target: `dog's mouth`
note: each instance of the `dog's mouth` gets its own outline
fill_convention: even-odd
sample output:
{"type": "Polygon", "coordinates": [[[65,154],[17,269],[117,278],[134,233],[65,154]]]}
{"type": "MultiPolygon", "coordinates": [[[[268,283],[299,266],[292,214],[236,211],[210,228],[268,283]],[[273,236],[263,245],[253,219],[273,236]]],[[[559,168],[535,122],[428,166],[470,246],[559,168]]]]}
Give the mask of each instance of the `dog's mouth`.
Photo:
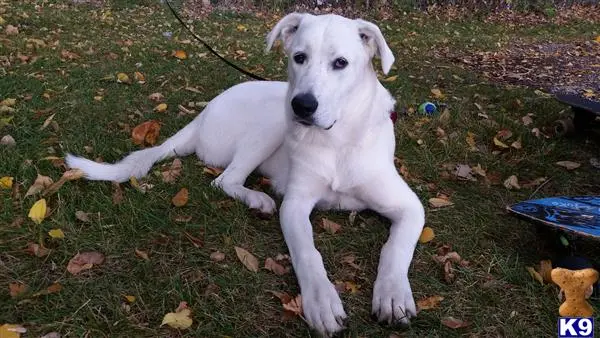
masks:
{"type": "MultiPolygon", "coordinates": [[[[301,124],[302,125],[308,127],[315,126],[315,124],[313,120],[306,119],[300,118],[294,118],[294,121],[301,124]]],[[[323,128],[324,127],[320,127],[324,129],[325,130],[329,130],[334,126],[337,121],[336,119],[330,126],[323,128]]]]}

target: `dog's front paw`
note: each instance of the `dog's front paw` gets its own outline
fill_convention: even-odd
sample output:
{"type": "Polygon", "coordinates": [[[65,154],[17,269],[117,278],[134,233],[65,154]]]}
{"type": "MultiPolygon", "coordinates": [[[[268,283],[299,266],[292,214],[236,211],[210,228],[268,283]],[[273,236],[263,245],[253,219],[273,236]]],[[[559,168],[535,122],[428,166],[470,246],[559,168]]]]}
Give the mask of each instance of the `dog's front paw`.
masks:
{"type": "Polygon", "coordinates": [[[344,329],[344,321],[347,317],[340,298],[333,284],[326,278],[318,282],[314,281],[302,290],[302,304],[305,319],[312,328],[324,336],[330,336],[344,329]]]}
{"type": "Polygon", "coordinates": [[[373,294],[372,312],[377,318],[379,322],[384,322],[390,324],[400,324],[405,325],[409,323],[411,318],[416,316],[416,308],[408,278],[409,277],[390,274],[383,276],[378,276],[375,282],[373,294]]]}
{"type": "Polygon", "coordinates": [[[268,195],[264,193],[259,191],[254,191],[252,190],[247,193],[246,200],[247,204],[251,209],[255,209],[260,211],[261,213],[271,215],[276,211],[276,204],[274,200],[268,195]]]}

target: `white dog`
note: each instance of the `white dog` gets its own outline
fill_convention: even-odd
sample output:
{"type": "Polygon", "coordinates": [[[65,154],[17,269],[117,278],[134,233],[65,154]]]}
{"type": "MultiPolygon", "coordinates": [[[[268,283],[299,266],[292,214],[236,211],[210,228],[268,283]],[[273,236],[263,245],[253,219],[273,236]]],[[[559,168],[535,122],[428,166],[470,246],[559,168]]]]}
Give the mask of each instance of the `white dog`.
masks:
{"type": "Polygon", "coordinates": [[[134,152],[116,164],[103,164],[70,155],[65,158],[69,167],[82,169],[89,180],[127,181],[131,176],[140,177],[145,176],[154,163],[168,157],[189,155],[194,152],[207,164],[227,168],[212,184],[231,196],[267,214],[276,211],[275,201],[267,194],[244,187],[245,179],[256,169],[269,178],[276,192],[285,195],[280,210],[281,226],[301,291],[305,318],[310,326],[326,336],[343,330],[343,321],[346,317],[339,295],[328,277],[320,254],[315,247],[309,216],[313,208],[354,210],[373,209],[391,220],[390,236],[382,249],[372,300],[372,312],[384,323],[407,323],[416,311],[407,272],[424,222],[424,209],[419,199],[399,175],[394,165],[395,137],[390,114],[396,102],[378,80],[371,61],[374,56],[380,56],[384,74],[389,71],[394,61],[394,57],[378,27],[370,22],[349,19],[334,15],[316,15],[292,13],[280,20],[267,37],[267,51],[280,39],[289,58],[288,71],[289,82],[248,82],[234,86],[213,99],[197,118],[159,146],[134,152]]]}

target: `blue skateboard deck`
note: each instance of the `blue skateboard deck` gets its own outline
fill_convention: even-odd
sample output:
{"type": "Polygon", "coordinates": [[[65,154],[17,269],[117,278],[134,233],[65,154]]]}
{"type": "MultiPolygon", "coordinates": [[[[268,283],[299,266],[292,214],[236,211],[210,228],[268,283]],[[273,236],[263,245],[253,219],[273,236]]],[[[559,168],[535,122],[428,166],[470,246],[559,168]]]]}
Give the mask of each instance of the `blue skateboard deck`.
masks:
{"type": "Polygon", "coordinates": [[[507,207],[508,211],[523,217],[529,220],[538,222],[574,234],[589,237],[600,240],[600,196],[575,196],[571,197],[555,197],[524,201],[507,207]]]}

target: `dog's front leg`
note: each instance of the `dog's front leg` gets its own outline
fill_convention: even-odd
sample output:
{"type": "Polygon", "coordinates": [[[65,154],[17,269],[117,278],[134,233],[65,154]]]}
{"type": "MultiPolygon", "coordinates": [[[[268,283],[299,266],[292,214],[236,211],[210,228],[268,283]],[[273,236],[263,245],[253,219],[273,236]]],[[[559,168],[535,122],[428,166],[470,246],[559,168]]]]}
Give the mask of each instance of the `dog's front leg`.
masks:
{"type": "Polygon", "coordinates": [[[416,195],[397,173],[393,168],[377,178],[367,186],[361,187],[361,194],[365,203],[371,208],[391,220],[390,234],[381,251],[377,277],[374,285],[372,305],[372,312],[380,322],[386,322],[392,324],[407,324],[412,316],[416,316],[416,308],[408,278],[408,271],[418,239],[424,225],[424,207],[416,195]]]}
{"type": "Polygon", "coordinates": [[[301,291],[304,316],[309,325],[323,335],[329,336],[343,329],[343,321],[346,317],[341,300],[334,286],[329,280],[320,254],[314,244],[312,227],[309,217],[317,198],[291,194],[286,194],[280,209],[280,217],[283,234],[290,253],[291,258],[301,291]]]}

